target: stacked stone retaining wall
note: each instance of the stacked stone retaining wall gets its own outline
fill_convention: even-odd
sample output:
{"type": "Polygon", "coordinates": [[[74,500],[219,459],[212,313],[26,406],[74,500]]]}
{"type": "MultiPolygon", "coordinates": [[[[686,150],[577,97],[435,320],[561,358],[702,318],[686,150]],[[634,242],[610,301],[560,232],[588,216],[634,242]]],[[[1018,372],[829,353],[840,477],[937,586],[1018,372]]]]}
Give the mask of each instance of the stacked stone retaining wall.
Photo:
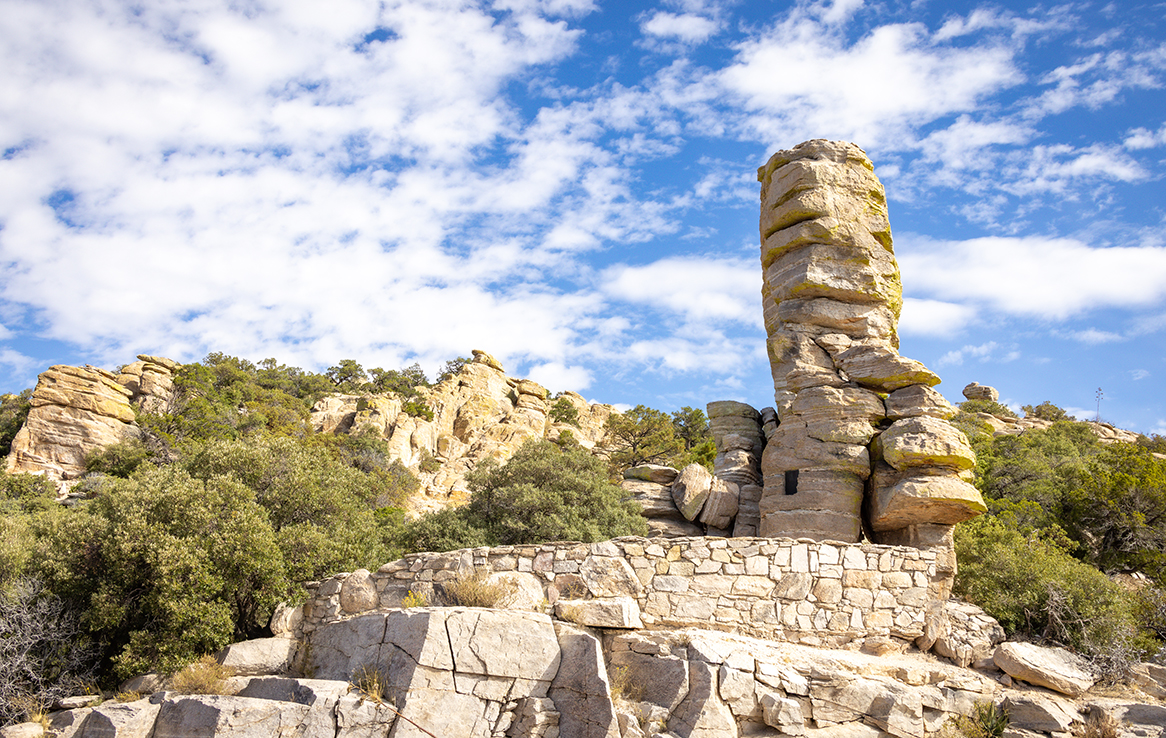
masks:
{"type": "Polygon", "coordinates": [[[590,544],[567,542],[412,554],[370,572],[342,573],[309,586],[310,594],[294,629],[297,636],[311,640],[311,633],[324,624],[368,612],[399,608],[412,591],[414,599],[438,605],[443,599],[443,583],[477,573],[510,580],[521,595],[510,607],[550,610],[566,601],[617,601],[636,612],[645,629],[700,627],[732,631],[775,640],[827,646],[860,645],[871,636],[911,641],[924,633],[929,604],[946,601],[953,573],[935,552],[908,547],[785,539],[701,537],[666,539],[628,537],[590,544]]]}

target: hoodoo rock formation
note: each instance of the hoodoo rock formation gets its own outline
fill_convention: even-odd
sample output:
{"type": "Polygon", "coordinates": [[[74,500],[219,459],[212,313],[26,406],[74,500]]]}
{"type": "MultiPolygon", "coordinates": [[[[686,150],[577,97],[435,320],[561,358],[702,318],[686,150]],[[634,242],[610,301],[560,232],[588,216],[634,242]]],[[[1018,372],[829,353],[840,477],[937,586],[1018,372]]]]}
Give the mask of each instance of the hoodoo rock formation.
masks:
{"type": "Polygon", "coordinates": [[[875,542],[930,546],[950,542],[950,526],[984,511],[985,505],[970,479],[975,457],[963,434],[946,422],[955,411],[933,387],[940,378],[918,362],[898,355],[897,323],[902,302],[900,274],[894,257],[885,193],[865,152],[851,143],[814,140],[775,154],[758,172],[761,188],[761,259],[764,276],[762,300],[774,386],[777,423],[768,430],[761,465],[763,488],[759,506],[759,534],[768,537],[797,537],[854,542],[862,535],[864,517],[875,542]]]}

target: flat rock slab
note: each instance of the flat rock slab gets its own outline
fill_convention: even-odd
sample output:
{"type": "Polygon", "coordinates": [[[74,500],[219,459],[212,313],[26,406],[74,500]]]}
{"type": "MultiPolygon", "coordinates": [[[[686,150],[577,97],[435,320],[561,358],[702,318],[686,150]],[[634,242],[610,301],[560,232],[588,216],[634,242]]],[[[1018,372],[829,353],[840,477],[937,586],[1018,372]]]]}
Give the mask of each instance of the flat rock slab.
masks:
{"type": "Polygon", "coordinates": [[[1074,697],[1081,695],[1093,686],[1096,680],[1086,669],[1082,660],[1062,649],[1043,647],[1028,643],[1010,642],[999,645],[993,657],[994,664],[1011,677],[1074,697]]]}

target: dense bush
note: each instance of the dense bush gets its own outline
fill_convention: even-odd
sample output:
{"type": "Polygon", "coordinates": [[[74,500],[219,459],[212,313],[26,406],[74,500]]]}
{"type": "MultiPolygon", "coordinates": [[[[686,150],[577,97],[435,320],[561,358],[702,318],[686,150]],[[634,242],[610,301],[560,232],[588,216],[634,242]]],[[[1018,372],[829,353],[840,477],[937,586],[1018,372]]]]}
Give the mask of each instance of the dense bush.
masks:
{"type": "Polygon", "coordinates": [[[497,545],[563,540],[596,541],[622,535],[646,534],[646,527],[638,506],[627,499],[621,488],[608,482],[604,465],[584,449],[570,446],[562,447],[547,441],[529,441],[502,467],[486,463],[467,476],[472,495],[467,511],[473,521],[486,531],[488,540],[497,545]]]}
{"type": "Polygon", "coordinates": [[[1036,406],[1028,405],[1021,406],[1026,418],[1034,418],[1051,421],[1068,420],[1076,419],[1066,413],[1066,411],[1048,401],[1045,401],[1036,406]]]}
{"type": "Polygon", "coordinates": [[[1133,603],[1124,590],[1096,569],[1075,559],[1054,543],[1030,533],[1026,534],[997,518],[984,516],[960,525],[957,529],[956,550],[959,568],[955,592],[986,609],[1010,633],[1069,647],[1088,656],[1100,658],[1119,646],[1133,650],[1146,644],[1137,637],[1138,622],[1133,603]]]}
{"type": "Polygon", "coordinates": [[[978,399],[974,400],[968,400],[958,405],[958,408],[965,413],[986,413],[997,416],[1015,418],[1017,414],[1006,406],[995,401],[987,400],[978,399]]]}
{"type": "Polygon", "coordinates": [[[577,445],[532,440],[523,445],[505,465],[485,463],[469,475],[471,499],[466,507],[429,514],[404,525],[396,540],[403,549],[442,551],[474,546],[531,543],[559,540],[597,541],[622,535],[644,535],[646,527],[638,507],[627,499],[619,487],[610,483],[603,463],[577,445]]]}
{"type": "Polygon", "coordinates": [[[6,394],[0,395],[0,458],[7,456],[10,451],[12,440],[23,425],[31,408],[32,389],[26,389],[18,394],[6,394]]]}
{"type": "Polygon", "coordinates": [[[80,614],[61,599],[46,591],[38,580],[21,579],[0,590],[0,727],[30,719],[46,712],[58,700],[78,693],[95,674],[98,662],[99,647],[80,629],[80,614]]]}

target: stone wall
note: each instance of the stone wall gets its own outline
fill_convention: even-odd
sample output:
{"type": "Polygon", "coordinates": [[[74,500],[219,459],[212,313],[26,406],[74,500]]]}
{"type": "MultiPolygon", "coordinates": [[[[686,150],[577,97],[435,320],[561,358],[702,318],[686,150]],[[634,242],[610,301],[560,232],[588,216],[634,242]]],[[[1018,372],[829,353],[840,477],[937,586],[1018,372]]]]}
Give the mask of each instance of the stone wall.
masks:
{"type": "Polygon", "coordinates": [[[400,607],[410,591],[434,605],[442,601],[446,582],[475,573],[511,581],[517,593],[511,609],[552,610],[560,617],[587,626],[659,629],[691,626],[727,630],[770,639],[814,645],[860,647],[870,638],[895,639],[905,644],[925,635],[929,606],[947,601],[954,564],[934,552],[908,547],[782,539],[701,537],[669,539],[627,537],[594,544],[565,543],[469,549],[440,554],[418,553],[384,565],[375,572],[342,573],[309,586],[310,596],[297,617],[284,619],[282,627],[311,642],[313,632],[326,624],[370,612],[400,607]]]}

